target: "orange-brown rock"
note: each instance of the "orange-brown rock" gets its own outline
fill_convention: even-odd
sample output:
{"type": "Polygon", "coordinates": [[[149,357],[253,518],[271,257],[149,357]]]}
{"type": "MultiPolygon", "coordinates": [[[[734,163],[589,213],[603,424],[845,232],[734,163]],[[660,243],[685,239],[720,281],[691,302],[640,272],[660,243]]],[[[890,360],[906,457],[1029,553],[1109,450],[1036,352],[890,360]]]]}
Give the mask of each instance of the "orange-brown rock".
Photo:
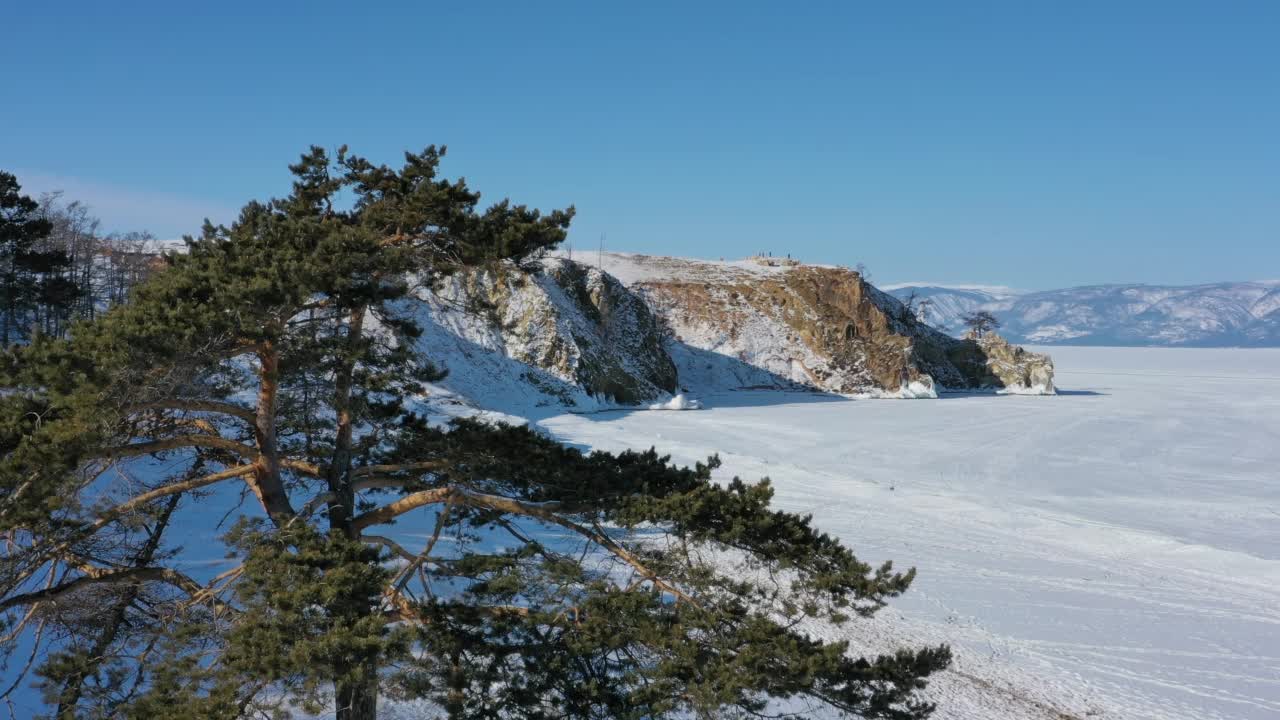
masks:
{"type": "Polygon", "coordinates": [[[875,288],[853,269],[755,261],[732,263],[611,254],[604,266],[642,295],[670,329],[672,341],[669,347],[686,385],[685,376],[702,370],[704,375],[721,370],[707,353],[726,357],[765,372],[779,384],[794,383],[836,393],[914,396],[933,396],[935,387],[958,389],[1001,388],[1026,382],[1052,390],[1052,363],[1047,358],[995,343],[952,338],[918,321],[901,302],[875,288]]]}

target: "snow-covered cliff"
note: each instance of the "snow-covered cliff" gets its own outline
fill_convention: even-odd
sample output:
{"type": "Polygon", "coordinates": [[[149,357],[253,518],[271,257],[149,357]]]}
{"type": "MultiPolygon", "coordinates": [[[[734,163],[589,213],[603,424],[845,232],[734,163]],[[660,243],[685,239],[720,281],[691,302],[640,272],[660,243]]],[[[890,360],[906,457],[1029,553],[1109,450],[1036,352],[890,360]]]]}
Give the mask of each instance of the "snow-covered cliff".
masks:
{"type": "Polygon", "coordinates": [[[677,371],[664,347],[660,325],[644,303],[615,279],[599,270],[553,257],[542,262],[537,272],[527,272],[512,265],[462,272],[445,278],[436,288],[417,292],[424,309],[418,318],[425,331],[418,341],[424,355],[450,371],[441,386],[478,405],[494,408],[568,406],[586,410],[667,400],[676,392],[677,371]]]}
{"type": "Polygon", "coordinates": [[[609,252],[596,261],[644,298],[671,330],[669,348],[678,367],[682,385],[722,389],[727,386],[796,384],[841,394],[898,397],[934,397],[938,388],[965,389],[985,388],[1052,393],[1052,362],[1040,355],[1004,353],[997,362],[983,344],[952,338],[919,322],[898,300],[876,289],[853,270],[767,258],[719,262],[609,252]]]}
{"type": "Polygon", "coordinates": [[[1051,360],[1005,344],[954,339],[916,321],[901,303],[848,269],[762,261],[718,262],[612,253],[588,257],[600,268],[563,257],[546,258],[530,272],[510,265],[455,274],[418,298],[423,302],[421,350],[451,371],[442,386],[471,402],[487,408],[572,407],[581,410],[640,404],[687,407],[674,396],[763,387],[807,388],[842,394],[877,397],[935,397],[940,388],[1053,393],[1051,360]]]}

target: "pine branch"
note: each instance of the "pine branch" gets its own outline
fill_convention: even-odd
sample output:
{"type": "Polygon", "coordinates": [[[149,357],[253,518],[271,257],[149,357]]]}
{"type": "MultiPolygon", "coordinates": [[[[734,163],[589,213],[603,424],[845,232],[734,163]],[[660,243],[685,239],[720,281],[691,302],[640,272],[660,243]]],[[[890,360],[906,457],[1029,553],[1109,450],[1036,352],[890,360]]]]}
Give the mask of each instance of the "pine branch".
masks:
{"type": "Polygon", "coordinates": [[[451,498],[456,491],[451,488],[438,488],[411,494],[391,503],[356,517],[352,522],[352,527],[358,532],[371,525],[386,523],[398,516],[420,507],[445,501],[451,498]]]}
{"type": "Polygon", "coordinates": [[[284,458],[280,460],[280,467],[283,469],[289,469],[316,478],[324,478],[323,470],[317,465],[303,461],[289,458],[284,458]]]}
{"type": "Polygon", "coordinates": [[[211,485],[224,480],[251,474],[255,469],[253,465],[241,465],[226,470],[190,480],[163,486],[134,497],[100,514],[97,520],[85,530],[90,533],[95,532],[122,515],[138,507],[160,498],[211,485]]]}
{"type": "Polygon", "coordinates": [[[475,507],[531,517],[569,529],[598,545],[625,562],[656,586],[697,607],[701,607],[700,603],[676,586],[664,580],[642,563],[639,558],[597,528],[591,529],[556,513],[563,507],[557,502],[532,503],[502,496],[479,493],[460,488],[437,488],[412,494],[355,518],[353,525],[358,531],[375,524],[381,524],[420,507],[447,501],[459,501],[475,507]]]}
{"type": "Polygon", "coordinates": [[[62,596],[88,586],[106,583],[158,581],[167,583],[194,595],[203,588],[187,575],[169,568],[157,567],[144,567],[113,570],[93,568],[93,572],[53,586],[0,600],[0,611],[35,603],[55,600],[62,596]]]}
{"type": "Polygon", "coordinates": [[[364,542],[384,546],[403,559],[411,563],[416,561],[418,557],[411,553],[401,545],[393,540],[387,537],[379,535],[369,535],[365,534],[361,538],[364,542]]]}
{"type": "Polygon", "coordinates": [[[201,447],[226,450],[251,460],[256,459],[259,455],[257,450],[241,443],[218,436],[201,434],[199,435],[183,435],[157,440],[129,444],[106,449],[102,455],[107,458],[132,457],[186,447],[201,447]]]}
{"type": "MultiPolygon", "coordinates": [[[[369,475],[390,475],[396,473],[421,473],[444,468],[449,465],[443,461],[431,461],[425,462],[398,464],[373,465],[356,468],[351,471],[352,477],[363,477],[369,475]]],[[[401,478],[400,482],[402,483],[407,479],[401,478]]]]}
{"type": "Polygon", "coordinates": [[[128,406],[128,412],[140,412],[150,410],[178,410],[198,412],[212,412],[236,417],[252,424],[255,420],[255,414],[253,409],[225,402],[202,400],[169,399],[128,406]]]}
{"type": "MultiPolygon", "coordinates": [[[[413,573],[418,570],[426,562],[442,534],[456,501],[456,496],[451,495],[443,508],[437,516],[436,523],[431,536],[423,551],[411,559],[410,563],[391,581],[388,593],[394,595],[400,593],[413,573]]],[[[431,590],[424,574],[422,579],[425,588],[429,594],[431,590]]]]}
{"type": "Polygon", "coordinates": [[[631,566],[639,573],[655,585],[696,607],[702,608],[700,603],[669,582],[663,580],[654,572],[645,566],[637,557],[600,530],[588,528],[553,512],[559,507],[559,503],[530,503],[500,496],[462,491],[460,496],[465,503],[478,507],[485,507],[513,514],[523,515],[543,520],[569,529],[602,547],[631,566]]]}

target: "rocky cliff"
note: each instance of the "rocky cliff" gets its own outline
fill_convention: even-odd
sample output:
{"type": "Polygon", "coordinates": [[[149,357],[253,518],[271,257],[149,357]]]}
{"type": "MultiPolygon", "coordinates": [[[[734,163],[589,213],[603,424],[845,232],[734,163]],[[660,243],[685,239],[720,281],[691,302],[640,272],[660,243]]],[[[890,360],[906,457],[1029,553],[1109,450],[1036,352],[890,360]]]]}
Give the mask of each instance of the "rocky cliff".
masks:
{"type": "Polygon", "coordinates": [[[444,385],[473,401],[489,406],[534,405],[567,405],[588,409],[602,405],[629,405],[665,399],[677,390],[677,371],[664,347],[660,324],[642,300],[606,272],[554,258],[543,261],[534,273],[508,265],[453,274],[432,290],[419,292],[426,311],[419,317],[425,331],[419,342],[425,355],[451,371],[444,385]]]}
{"type": "Polygon", "coordinates": [[[804,265],[792,261],[763,258],[734,262],[716,262],[610,253],[600,259],[603,269],[618,277],[641,296],[667,325],[671,338],[668,347],[679,368],[682,384],[721,386],[735,382],[742,373],[726,372],[724,357],[764,372],[768,383],[801,385],[841,394],[905,397],[932,397],[940,389],[990,389],[1032,393],[1053,393],[1051,360],[1001,342],[994,335],[981,340],[952,338],[918,321],[900,301],[868,284],[856,271],[844,268],[804,265]]]}
{"type": "Polygon", "coordinates": [[[981,363],[985,368],[985,375],[979,375],[979,386],[995,387],[1028,394],[1052,394],[1056,392],[1053,382],[1054,366],[1049,355],[1033,353],[1011,343],[998,334],[989,332],[983,335],[967,334],[960,344],[961,352],[972,352],[975,345],[977,351],[970,363],[981,363]]]}
{"type": "Polygon", "coordinates": [[[545,259],[530,272],[508,265],[456,274],[420,297],[424,305],[422,351],[451,370],[444,387],[487,407],[571,406],[582,409],[661,402],[684,390],[697,394],[742,388],[801,387],[849,395],[888,397],[935,397],[939,389],[992,389],[1051,394],[1053,362],[992,337],[956,340],[919,322],[899,301],[871,286],[855,270],[773,261],[713,262],[621,254],[591,255],[600,268],[559,257],[545,259]]]}

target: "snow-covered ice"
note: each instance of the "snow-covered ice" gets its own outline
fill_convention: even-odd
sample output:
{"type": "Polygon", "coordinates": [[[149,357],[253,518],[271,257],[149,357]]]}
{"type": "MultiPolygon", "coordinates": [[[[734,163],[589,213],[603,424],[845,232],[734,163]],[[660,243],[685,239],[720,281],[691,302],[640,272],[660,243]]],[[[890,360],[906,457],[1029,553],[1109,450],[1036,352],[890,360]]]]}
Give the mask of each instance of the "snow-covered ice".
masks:
{"type": "Polygon", "coordinates": [[[677,411],[701,409],[702,405],[699,400],[689,398],[683,394],[678,394],[666,401],[649,405],[649,410],[672,410],[677,411]]]}
{"type": "Polygon", "coordinates": [[[913,381],[898,389],[895,393],[881,393],[882,397],[891,398],[895,397],[902,399],[937,399],[937,393],[932,384],[919,381],[913,381]]]}
{"type": "Polygon", "coordinates": [[[841,536],[866,561],[892,560],[920,571],[915,586],[872,621],[814,631],[847,636],[873,653],[901,638],[912,643],[950,642],[958,652],[954,668],[930,686],[942,718],[1159,718],[1196,720],[1280,718],[1280,350],[1123,349],[1054,347],[1060,396],[947,395],[929,402],[861,401],[809,393],[752,390],[704,397],[704,410],[694,413],[620,412],[542,417],[537,425],[568,443],[611,450],[654,445],[685,463],[719,452],[724,476],[772,477],[781,508],[814,514],[817,526],[841,536]]]}

